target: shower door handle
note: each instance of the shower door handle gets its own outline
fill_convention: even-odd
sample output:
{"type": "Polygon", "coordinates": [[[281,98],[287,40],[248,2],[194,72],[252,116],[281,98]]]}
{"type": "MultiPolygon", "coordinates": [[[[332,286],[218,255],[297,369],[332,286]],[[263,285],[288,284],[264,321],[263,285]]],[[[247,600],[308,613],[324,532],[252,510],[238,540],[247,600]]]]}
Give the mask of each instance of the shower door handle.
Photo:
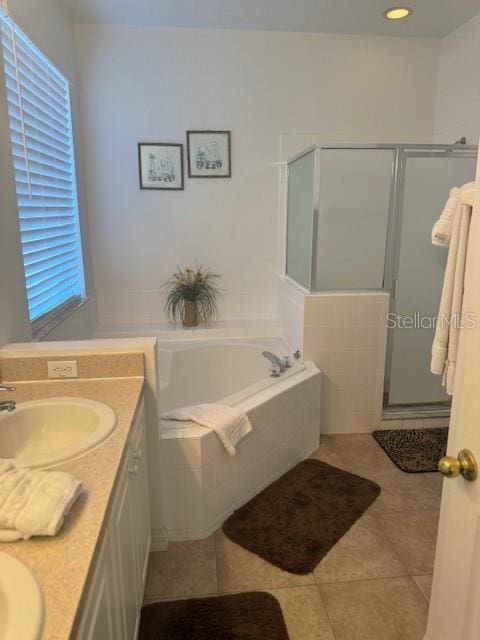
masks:
{"type": "Polygon", "coordinates": [[[441,458],[438,464],[438,469],[446,478],[454,478],[462,475],[464,479],[470,482],[474,482],[478,476],[478,467],[475,457],[472,452],[467,449],[463,449],[459,453],[457,458],[446,456],[441,458]]]}
{"type": "Polygon", "coordinates": [[[392,300],[395,300],[396,298],[397,288],[398,278],[396,278],[393,280],[392,291],[392,300]]]}

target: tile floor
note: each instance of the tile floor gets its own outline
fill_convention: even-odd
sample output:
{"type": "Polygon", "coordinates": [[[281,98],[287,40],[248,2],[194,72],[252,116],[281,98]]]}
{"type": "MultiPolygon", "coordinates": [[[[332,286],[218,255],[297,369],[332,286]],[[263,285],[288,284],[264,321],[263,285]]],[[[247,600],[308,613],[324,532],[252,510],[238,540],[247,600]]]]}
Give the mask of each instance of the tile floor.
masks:
{"type": "Polygon", "coordinates": [[[377,500],[319,564],[311,575],[299,576],[282,571],[232,542],[220,530],[206,540],[171,543],[167,552],[152,553],[145,597],[146,602],[175,598],[196,597],[253,590],[263,590],[272,593],[280,602],[292,640],[422,640],[426,623],[442,484],[440,474],[405,474],[398,469],[369,435],[331,435],[322,437],[322,444],[312,456],[371,479],[381,485],[382,493],[377,500]]]}

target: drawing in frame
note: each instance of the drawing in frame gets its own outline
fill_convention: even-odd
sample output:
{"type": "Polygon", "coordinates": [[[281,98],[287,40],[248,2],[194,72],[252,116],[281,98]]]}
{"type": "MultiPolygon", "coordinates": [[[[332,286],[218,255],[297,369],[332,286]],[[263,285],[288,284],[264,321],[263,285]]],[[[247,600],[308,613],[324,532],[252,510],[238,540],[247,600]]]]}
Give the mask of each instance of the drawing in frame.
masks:
{"type": "Polygon", "coordinates": [[[199,131],[189,130],[187,136],[188,176],[192,178],[231,178],[231,131],[213,131],[207,130],[199,131]]]}
{"type": "Polygon", "coordinates": [[[139,176],[140,182],[140,189],[145,190],[184,190],[183,144],[174,143],[164,143],[160,142],[150,143],[143,143],[138,143],[139,176]]]}

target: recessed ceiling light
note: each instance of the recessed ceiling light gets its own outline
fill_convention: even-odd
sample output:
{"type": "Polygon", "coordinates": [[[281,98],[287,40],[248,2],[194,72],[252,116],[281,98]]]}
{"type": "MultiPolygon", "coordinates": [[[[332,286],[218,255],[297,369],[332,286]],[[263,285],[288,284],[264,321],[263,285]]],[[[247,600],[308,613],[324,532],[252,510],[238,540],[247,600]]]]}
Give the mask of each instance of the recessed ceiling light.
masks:
{"type": "Polygon", "coordinates": [[[393,20],[400,20],[406,18],[413,13],[413,9],[409,7],[391,7],[383,12],[384,19],[393,20]]]}

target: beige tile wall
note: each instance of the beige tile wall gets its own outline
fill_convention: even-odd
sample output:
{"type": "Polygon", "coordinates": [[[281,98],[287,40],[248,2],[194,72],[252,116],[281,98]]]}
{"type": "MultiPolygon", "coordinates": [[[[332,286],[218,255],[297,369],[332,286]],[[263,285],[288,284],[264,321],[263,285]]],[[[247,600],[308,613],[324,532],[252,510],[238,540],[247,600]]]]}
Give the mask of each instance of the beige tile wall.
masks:
{"type": "Polygon", "coordinates": [[[298,349],[302,350],[303,333],[304,311],[305,300],[308,293],[291,281],[286,278],[281,278],[278,280],[277,293],[277,315],[280,321],[284,331],[286,339],[294,352],[298,349]]]}
{"type": "Polygon", "coordinates": [[[379,426],[381,418],[387,334],[385,317],[388,312],[389,295],[381,292],[366,293],[331,293],[306,295],[304,307],[303,348],[305,360],[313,360],[324,373],[321,433],[347,433],[370,432],[379,426]]]}

